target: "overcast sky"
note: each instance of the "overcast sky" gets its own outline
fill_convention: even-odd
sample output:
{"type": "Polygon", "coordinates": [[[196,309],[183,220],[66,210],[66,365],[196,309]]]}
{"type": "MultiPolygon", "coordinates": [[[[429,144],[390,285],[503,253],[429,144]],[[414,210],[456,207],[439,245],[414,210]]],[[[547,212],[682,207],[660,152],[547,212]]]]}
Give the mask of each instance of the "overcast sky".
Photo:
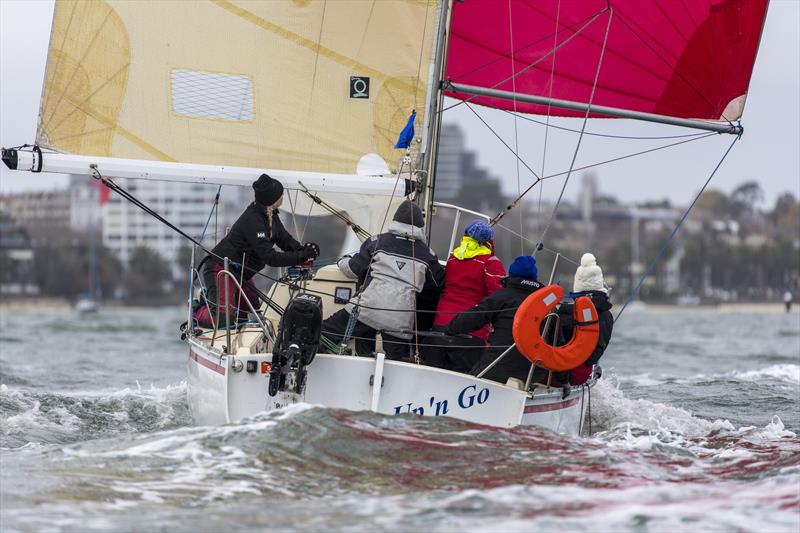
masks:
{"type": "MultiPolygon", "coordinates": [[[[744,180],[757,180],[765,191],[768,206],[780,192],[789,191],[800,197],[800,0],[772,0],[752,78],[743,119],[745,133],[711,184],[728,192],[744,180]]],[[[0,145],[11,146],[33,142],[52,17],[53,2],[49,0],[0,0],[0,145]]],[[[594,169],[602,192],[612,194],[626,201],[666,198],[680,204],[686,203],[705,180],[731,142],[732,136],[721,135],[594,169]]],[[[473,107],[512,147],[518,142],[521,157],[538,173],[544,165],[545,174],[568,170],[578,135],[551,129],[548,135],[548,150],[543,161],[544,127],[531,122],[517,119],[518,140],[514,141],[514,116],[480,107],[473,107]]],[[[466,129],[468,146],[478,152],[478,162],[503,179],[504,191],[511,193],[530,184],[533,176],[521,166],[518,178],[516,160],[508,150],[464,105],[445,112],[444,121],[460,123],[466,129]]],[[[674,142],[663,140],[612,140],[596,137],[584,137],[576,164],[581,166],[674,142]]],[[[637,136],[677,135],[690,132],[685,129],[647,124],[624,120],[593,120],[586,131],[637,136]]],[[[66,182],[64,177],[9,171],[3,165],[0,171],[0,192],[52,187],[66,182]]],[[[563,178],[547,180],[542,191],[545,198],[555,198],[563,183],[563,178]]],[[[571,177],[566,197],[573,197],[580,185],[580,172],[571,177]]],[[[552,123],[579,129],[582,121],[561,119],[552,123]]],[[[536,201],[540,192],[535,188],[525,200],[536,201]]]]}

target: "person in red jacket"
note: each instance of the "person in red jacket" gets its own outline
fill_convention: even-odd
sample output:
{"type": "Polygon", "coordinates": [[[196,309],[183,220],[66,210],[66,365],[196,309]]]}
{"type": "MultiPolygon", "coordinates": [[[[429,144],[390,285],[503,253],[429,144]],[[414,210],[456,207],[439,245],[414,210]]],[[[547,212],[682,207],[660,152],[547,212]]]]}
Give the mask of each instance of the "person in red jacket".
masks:
{"type": "MultiPolygon", "coordinates": [[[[436,332],[442,332],[452,319],[460,313],[474,306],[484,298],[502,287],[501,281],[507,275],[503,263],[493,254],[493,229],[484,220],[475,220],[466,226],[461,242],[448,258],[445,271],[445,287],[439,300],[432,330],[436,332]]],[[[422,351],[423,362],[429,365],[461,372],[468,372],[479,359],[485,349],[491,326],[487,324],[467,335],[454,337],[433,334],[428,336],[422,351]]]]}

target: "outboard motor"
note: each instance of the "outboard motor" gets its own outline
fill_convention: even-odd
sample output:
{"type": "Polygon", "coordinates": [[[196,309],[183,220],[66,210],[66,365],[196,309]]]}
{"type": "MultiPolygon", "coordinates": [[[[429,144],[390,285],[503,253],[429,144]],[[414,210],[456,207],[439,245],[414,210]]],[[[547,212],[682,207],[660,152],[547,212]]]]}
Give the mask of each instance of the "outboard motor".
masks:
{"type": "Polygon", "coordinates": [[[270,372],[270,378],[268,390],[270,396],[275,396],[279,390],[292,390],[297,393],[302,393],[305,387],[306,373],[305,367],[312,362],[320,342],[322,322],[322,301],[319,296],[308,294],[301,294],[293,298],[285,310],[280,322],[273,352],[273,359],[270,372]]]}

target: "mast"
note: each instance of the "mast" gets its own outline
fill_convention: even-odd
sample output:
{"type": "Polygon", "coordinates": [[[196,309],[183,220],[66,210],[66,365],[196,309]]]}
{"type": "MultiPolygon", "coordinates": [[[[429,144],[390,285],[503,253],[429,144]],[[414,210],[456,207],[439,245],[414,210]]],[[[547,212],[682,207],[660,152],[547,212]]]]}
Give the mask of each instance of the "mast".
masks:
{"type": "Polygon", "coordinates": [[[446,57],[450,33],[449,29],[453,0],[442,0],[438,23],[435,57],[432,75],[428,77],[430,85],[428,108],[425,115],[427,126],[422,143],[423,157],[422,169],[425,173],[425,191],[423,199],[424,203],[423,210],[427,217],[426,232],[429,240],[431,233],[432,212],[434,196],[436,164],[439,145],[439,133],[441,125],[441,112],[443,101],[442,81],[446,67],[446,57]]]}

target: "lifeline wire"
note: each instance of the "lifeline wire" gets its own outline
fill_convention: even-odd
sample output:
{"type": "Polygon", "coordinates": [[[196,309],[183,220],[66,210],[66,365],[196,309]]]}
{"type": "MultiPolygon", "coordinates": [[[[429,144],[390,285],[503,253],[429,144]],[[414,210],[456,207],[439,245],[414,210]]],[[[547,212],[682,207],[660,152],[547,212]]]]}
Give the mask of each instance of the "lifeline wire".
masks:
{"type": "MultiPolygon", "coordinates": [[[[223,261],[225,259],[204,246],[202,244],[149,207],[120,186],[114,183],[111,179],[101,177],[97,169],[93,169],[97,179],[101,180],[111,189],[168,227],[193,243],[209,255],[223,261]]],[[[280,279],[274,278],[259,271],[256,271],[250,267],[232,261],[230,262],[236,266],[253,272],[253,274],[264,278],[279,284],[286,285],[294,289],[300,289],[298,285],[280,279]]],[[[394,312],[411,312],[392,308],[388,308],[369,306],[362,304],[358,304],[363,308],[381,311],[394,312]]],[[[302,289],[308,293],[317,294],[325,296],[335,297],[334,294],[308,288],[302,289]]],[[[430,313],[437,313],[437,310],[418,310],[415,312],[430,313]]],[[[439,311],[440,313],[455,314],[460,313],[439,311]]],[[[481,312],[467,310],[461,313],[466,313],[481,312]]]]}
{"type": "Polygon", "coordinates": [[[635,298],[639,291],[644,280],[648,277],[663,254],[701,195],[707,187],[718,170],[732,149],[734,145],[740,138],[740,136],[736,136],[706,181],[678,222],[642,275],[617,315],[614,319],[614,323],[616,323],[630,302],[635,298]]]}

